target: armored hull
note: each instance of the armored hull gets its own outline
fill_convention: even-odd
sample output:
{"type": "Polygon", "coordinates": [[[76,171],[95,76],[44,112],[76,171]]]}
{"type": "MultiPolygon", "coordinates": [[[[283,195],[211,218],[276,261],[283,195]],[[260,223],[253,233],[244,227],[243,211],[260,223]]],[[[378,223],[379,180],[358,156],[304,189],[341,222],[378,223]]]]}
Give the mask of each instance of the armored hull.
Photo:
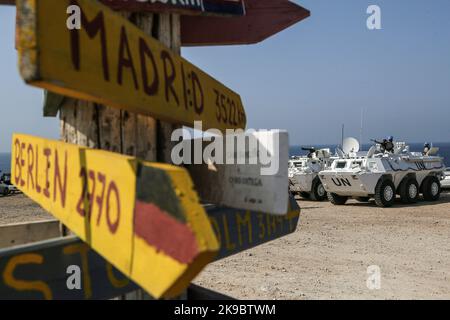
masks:
{"type": "Polygon", "coordinates": [[[447,168],[445,172],[445,176],[443,180],[441,181],[441,185],[443,189],[450,189],[450,168],[447,168]]]}
{"type": "Polygon", "coordinates": [[[426,200],[432,201],[438,199],[441,191],[440,181],[443,180],[445,167],[442,157],[423,155],[419,153],[411,153],[407,151],[393,153],[378,153],[359,158],[338,159],[333,162],[330,168],[319,173],[319,177],[325,189],[328,193],[330,201],[336,204],[345,204],[348,198],[356,198],[360,200],[367,200],[373,197],[379,206],[388,207],[394,204],[396,195],[399,194],[403,203],[413,203],[417,201],[421,193],[426,200]]]}
{"type": "Polygon", "coordinates": [[[329,149],[324,149],[320,150],[315,150],[307,157],[294,157],[289,162],[289,173],[290,191],[295,194],[298,194],[305,198],[318,201],[326,200],[327,196],[326,192],[318,176],[319,172],[328,167],[332,161],[330,154],[329,149]]]}

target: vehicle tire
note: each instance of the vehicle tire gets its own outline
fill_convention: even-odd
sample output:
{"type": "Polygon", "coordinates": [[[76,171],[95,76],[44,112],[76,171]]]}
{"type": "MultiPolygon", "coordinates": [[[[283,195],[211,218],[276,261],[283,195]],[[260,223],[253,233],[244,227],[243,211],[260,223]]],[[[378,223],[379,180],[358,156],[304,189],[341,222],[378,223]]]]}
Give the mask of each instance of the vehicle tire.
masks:
{"type": "Polygon", "coordinates": [[[2,193],[3,196],[7,196],[9,193],[9,189],[7,188],[5,188],[2,193]]]}
{"type": "Polygon", "coordinates": [[[355,200],[357,200],[359,202],[365,203],[369,202],[370,198],[371,197],[356,197],[355,200]]]}
{"type": "Polygon", "coordinates": [[[389,207],[393,206],[395,202],[396,194],[395,186],[391,180],[385,179],[381,179],[378,183],[375,189],[375,203],[380,207],[389,207]]]}
{"type": "Polygon", "coordinates": [[[399,191],[402,203],[409,204],[415,203],[418,201],[419,197],[420,189],[419,191],[419,186],[415,178],[410,177],[403,180],[400,186],[400,190],[399,191]]]}
{"type": "Polygon", "coordinates": [[[299,194],[302,198],[306,199],[310,199],[310,193],[306,192],[299,192],[299,194]]]}
{"type": "Polygon", "coordinates": [[[345,196],[340,196],[336,194],[332,193],[328,193],[327,196],[329,201],[334,205],[345,205],[348,200],[349,197],[345,196]]]}
{"type": "Polygon", "coordinates": [[[438,178],[434,176],[428,176],[424,181],[422,186],[423,196],[424,200],[429,201],[435,201],[439,200],[441,192],[441,186],[440,182],[438,178]]]}
{"type": "Polygon", "coordinates": [[[312,201],[325,201],[323,200],[327,199],[327,193],[322,183],[319,178],[317,178],[313,180],[312,187],[311,195],[310,196],[312,201]]]}

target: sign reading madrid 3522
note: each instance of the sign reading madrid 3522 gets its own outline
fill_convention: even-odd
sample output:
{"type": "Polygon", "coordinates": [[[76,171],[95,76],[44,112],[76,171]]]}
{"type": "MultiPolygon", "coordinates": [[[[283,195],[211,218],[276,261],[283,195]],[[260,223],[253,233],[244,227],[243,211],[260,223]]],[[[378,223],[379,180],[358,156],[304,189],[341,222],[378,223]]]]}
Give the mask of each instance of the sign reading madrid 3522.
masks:
{"type": "Polygon", "coordinates": [[[19,0],[17,4],[19,33],[20,68],[22,76],[27,83],[75,98],[84,99],[147,115],[170,122],[192,126],[195,120],[202,121],[205,128],[215,128],[223,130],[227,128],[245,128],[246,118],[240,96],[176,54],[126,20],[98,2],[89,0],[19,0]],[[80,7],[81,28],[67,29],[67,8],[73,5],[80,7]]]}

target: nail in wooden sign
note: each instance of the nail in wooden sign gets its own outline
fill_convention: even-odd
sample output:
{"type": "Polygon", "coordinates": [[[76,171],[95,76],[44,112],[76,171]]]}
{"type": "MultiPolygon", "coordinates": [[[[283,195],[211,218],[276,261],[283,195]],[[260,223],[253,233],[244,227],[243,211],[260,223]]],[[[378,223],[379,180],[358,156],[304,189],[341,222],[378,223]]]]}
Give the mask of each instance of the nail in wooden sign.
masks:
{"type": "MultiPolygon", "coordinates": [[[[221,137],[208,144],[203,145],[204,155],[202,160],[208,164],[192,164],[186,166],[203,201],[235,208],[263,212],[280,215],[285,215],[288,210],[288,189],[289,185],[288,172],[289,145],[287,132],[283,131],[271,130],[273,131],[258,131],[221,137]],[[205,151],[215,149],[210,158],[205,151]],[[223,155],[222,160],[218,155],[223,155]],[[229,141],[233,141],[232,145],[229,141]]],[[[189,140],[183,142],[186,148],[195,149],[195,145],[198,141],[189,140]]],[[[172,152],[177,152],[176,145],[172,152]]]]}
{"type": "MultiPolygon", "coordinates": [[[[77,237],[69,237],[51,240],[8,249],[0,251],[0,299],[53,299],[57,300],[78,299],[110,299],[138,289],[140,287],[115,268],[77,237]],[[70,290],[71,286],[76,286],[78,280],[80,290],[70,290]]],[[[284,216],[275,216],[264,213],[237,210],[229,208],[221,208],[214,206],[207,206],[206,211],[221,245],[216,261],[294,232],[298,225],[300,210],[294,199],[290,198],[289,213],[284,216]]],[[[153,266],[149,266],[148,272],[152,272],[153,266]]]]}
{"type": "Polygon", "coordinates": [[[171,297],[177,295],[188,286],[190,281],[213,259],[219,248],[217,241],[204,209],[200,205],[191,180],[188,174],[184,169],[164,164],[156,164],[140,161],[135,158],[97,150],[89,149],[70,144],[15,134],[12,143],[12,182],[29,197],[55,216],[78,236],[118,269],[155,297],[171,297]]]}
{"type": "Polygon", "coordinates": [[[246,128],[246,115],[239,95],[179,56],[104,5],[92,0],[17,0],[19,41],[18,46],[21,75],[27,83],[63,95],[91,101],[134,112],[151,116],[169,122],[192,126],[195,120],[202,121],[205,128],[215,128],[222,130],[229,128],[246,128]],[[78,5],[81,9],[81,29],[69,30],[66,24],[68,17],[66,11],[69,5],[78,5]],[[224,119],[218,112],[224,107],[230,116],[224,119]]]}

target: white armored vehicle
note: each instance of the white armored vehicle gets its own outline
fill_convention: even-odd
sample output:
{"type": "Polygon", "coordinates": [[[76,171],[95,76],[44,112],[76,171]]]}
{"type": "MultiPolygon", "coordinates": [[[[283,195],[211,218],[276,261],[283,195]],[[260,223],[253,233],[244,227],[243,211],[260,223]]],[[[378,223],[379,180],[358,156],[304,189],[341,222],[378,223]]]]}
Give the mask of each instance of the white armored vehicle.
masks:
{"type": "Polygon", "coordinates": [[[11,175],[9,174],[4,174],[0,176],[0,194],[4,196],[15,193],[19,191],[11,182],[11,175]]]}
{"type": "Polygon", "coordinates": [[[442,158],[437,156],[437,148],[425,148],[423,152],[410,152],[405,143],[394,143],[392,136],[382,142],[378,142],[366,153],[359,153],[359,143],[353,138],[346,139],[341,152],[341,157],[333,162],[330,168],[319,173],[320,178],[331,202],[336,205],[344,205],[350,197],[362,201],[369,201],[370,198],[374,198],[377,205],[381,207],[389,207],[393,205],[398,193],[403,203],[414,203],[418,201],[420,192],[426,201],[435,201],[439,199],[441,191],[441,181],[444,177],[445,166],[442,158]]]}
{"type": "Polygon", "coordinates": [[[445,172],[445,176],[443,180],[441,181],[441,185],[443,189],[450,189],[450,168],[447,168],[445,172]]]}
{"type": "Polygon", "coordinates": [[[331,164],[332,160],[329,149],[321,149],[317,150],[314,148],[302,148],[302,150],[309,151],[308,156],[298,157],[294,157],[289,160],[289,177],[290,191],[295,194],[299,194],[302,197],[316,201],[322,201],[327,199],[327,194],[318,176],[318,173],[326,168],[331,164]]]}

